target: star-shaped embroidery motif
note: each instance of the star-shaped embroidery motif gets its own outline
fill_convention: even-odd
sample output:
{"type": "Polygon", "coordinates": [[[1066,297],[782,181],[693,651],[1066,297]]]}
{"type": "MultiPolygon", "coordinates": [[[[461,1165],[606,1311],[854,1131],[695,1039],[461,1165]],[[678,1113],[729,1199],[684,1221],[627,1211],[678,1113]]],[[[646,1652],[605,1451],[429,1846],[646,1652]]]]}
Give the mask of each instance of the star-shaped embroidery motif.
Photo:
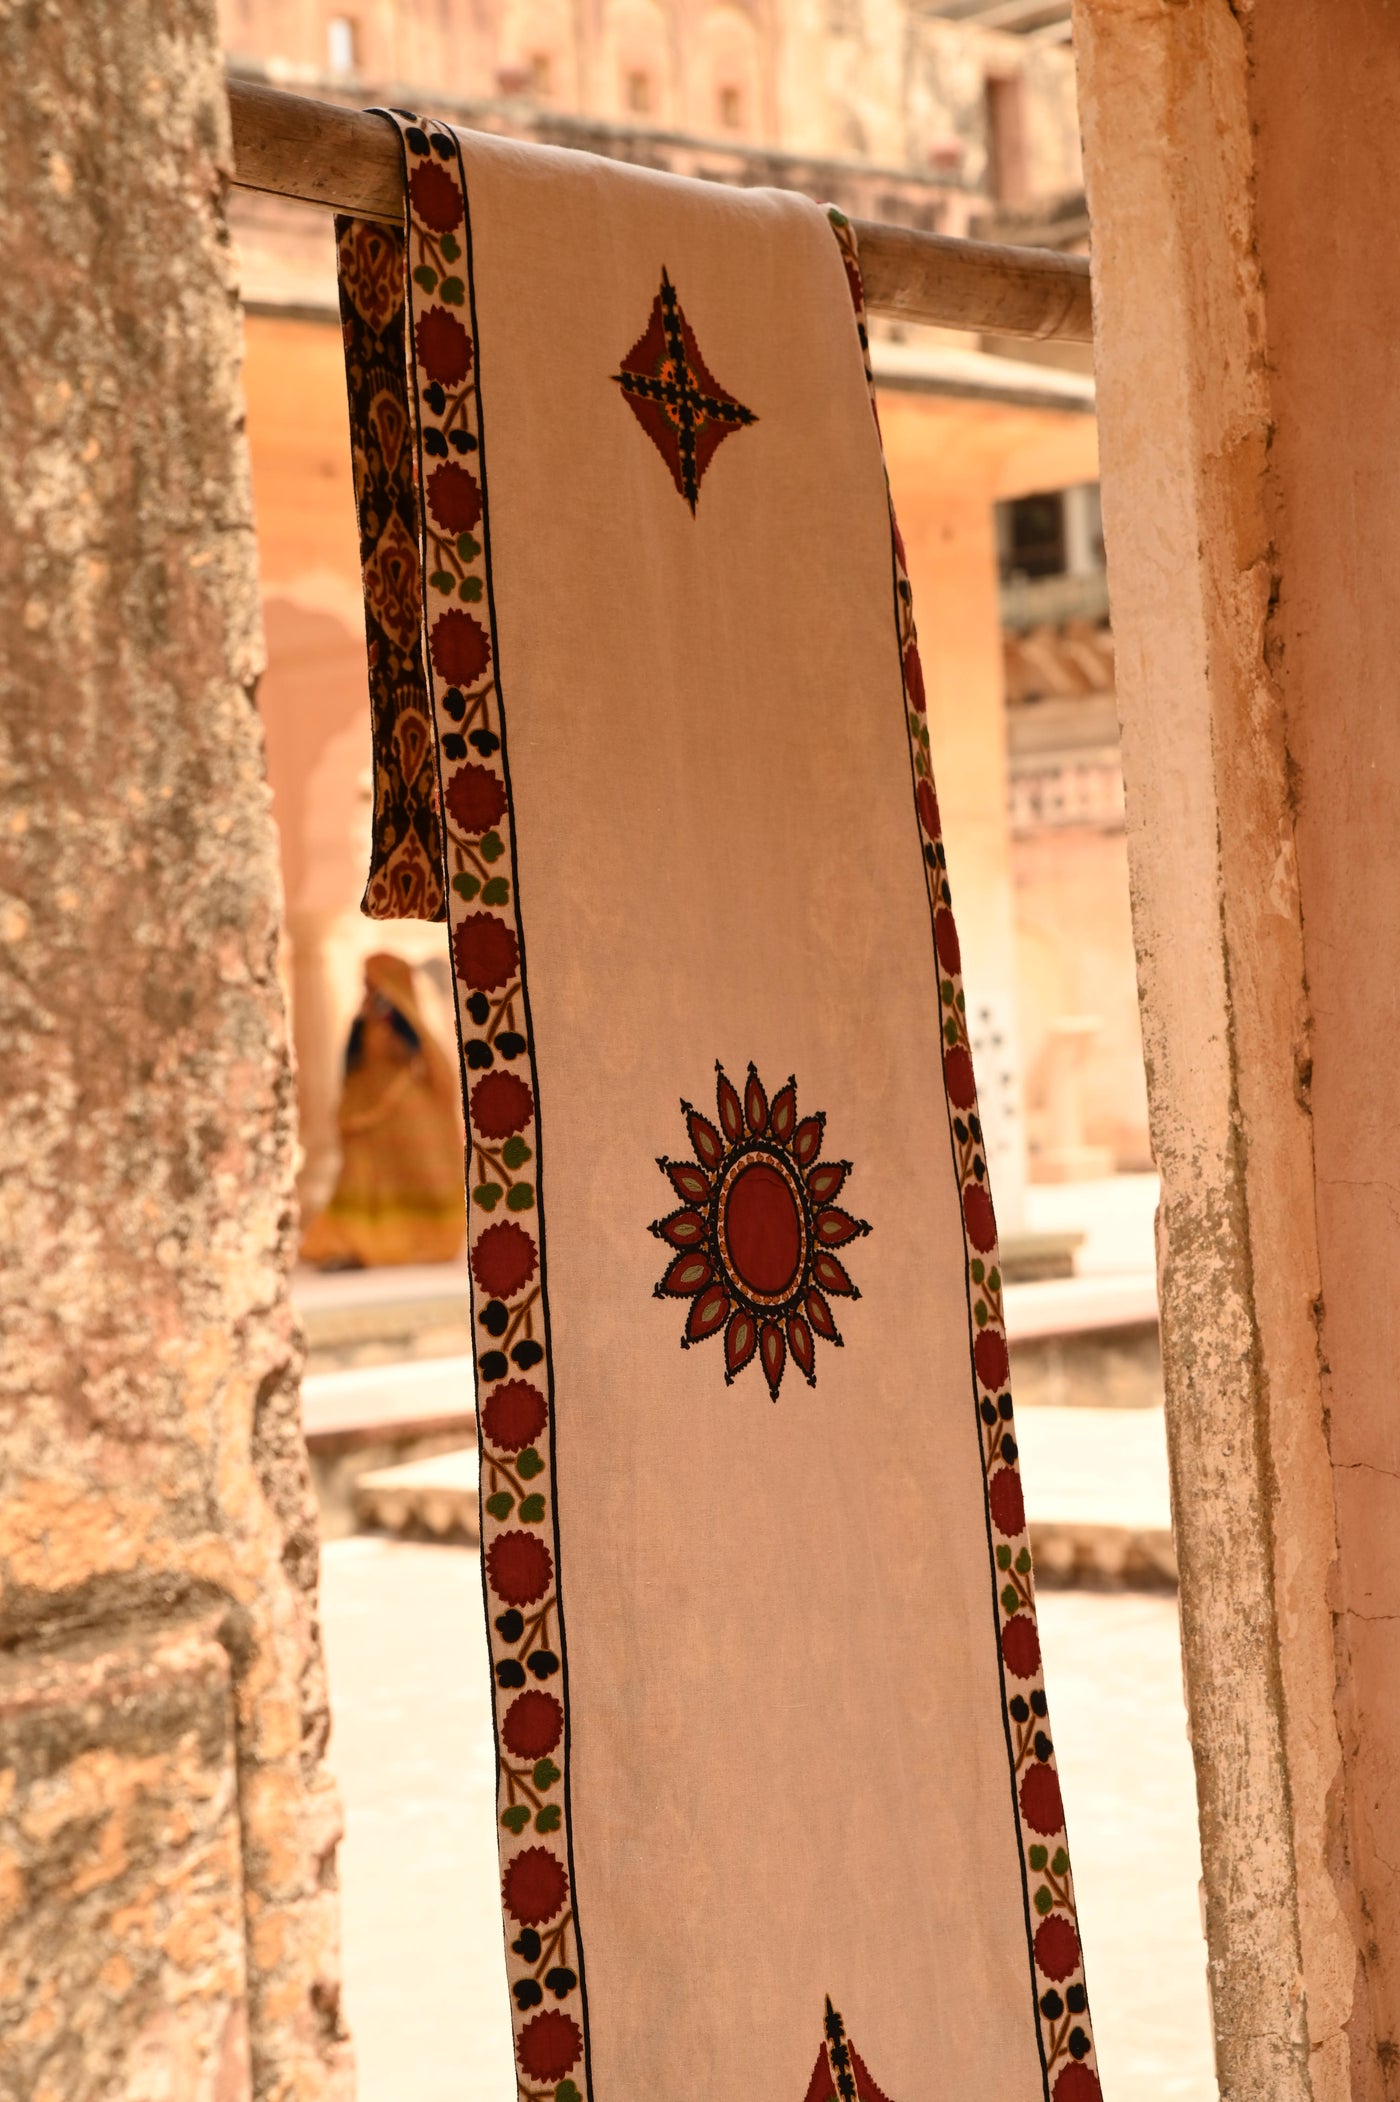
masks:
{"type": "Polygon", "coordinates": [[[679,491],[694,515],[700,483],[719,445],[732,433],[759,420],[754,413],[718,384],[707,367],[665,268],[645,331],[625,357],[613,379],[621,386],[629,406],[663,457],[679,491]]]}

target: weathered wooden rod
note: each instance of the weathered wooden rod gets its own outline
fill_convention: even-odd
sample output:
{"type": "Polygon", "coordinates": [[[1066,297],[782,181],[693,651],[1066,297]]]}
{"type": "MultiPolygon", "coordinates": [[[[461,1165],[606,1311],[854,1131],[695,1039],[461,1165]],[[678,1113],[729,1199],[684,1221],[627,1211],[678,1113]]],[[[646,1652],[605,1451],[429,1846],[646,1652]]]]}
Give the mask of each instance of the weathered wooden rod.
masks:
{"type": "MultiPolygon", "coordinates": [[[[1088,259],[1050,251],[958,240],[884,224],[856,221],[868,306],[873,313],[980,333],[1092,342],[1088,259]]],[[[403,191],[399,145],[389,125],[369,114],[236,79],[229,86],[237,183],[242,186],[397,224],[403,216],[403,191]]]]}

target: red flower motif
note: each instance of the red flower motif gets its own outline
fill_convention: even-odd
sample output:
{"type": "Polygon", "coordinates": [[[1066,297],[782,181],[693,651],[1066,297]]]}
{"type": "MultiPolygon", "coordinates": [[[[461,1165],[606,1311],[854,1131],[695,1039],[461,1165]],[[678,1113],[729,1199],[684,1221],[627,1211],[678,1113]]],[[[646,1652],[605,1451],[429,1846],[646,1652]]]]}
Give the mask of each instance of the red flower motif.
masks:
{"type": "Polygon", "coordinates": [[[438,161],[421,161],[408,182],[414,215],[436,233],[451,232],[463,218],[463,204],[457,185],[438,161]]]}
{"type": "Polygon", "coordinates": [[[962,1110],[973,1109],[976,1100],[975,1081],[970,1055],[963,1046],[955,1046],[945,1054],[945,1079],[949,1097],[954,1106],[962,1110]]]}
{"type": "Polygon", "coordinates": [[[433,623],[430,633],[430,650],[434,667],[442,678],[455,685],[471,685],[487,669],[491,654],[489,639],[478,621],[465,611],[454,608],[445,612],[433,623]]]}
{"type": "Polygon", "coordinates": [[[961,963],[959,942],[954,921],[951,912],[942,909],[935,915],[935,938],[937,953],[943,969],[950,975],[956,975],[960,970],[961,963]]]}
{"type": "Polygon", "coordinates": [[[503,1894],[506,1907],[521,1925],[538,1926],[555,1917],[568,1899],[568,1876],[563,1864],[544,1847],[528,1847],[518,1854],[508,1864],[503,1877],[503,1894]]]}
{"type": "Polygon", "coordinates": [[[924,779],[919,782],[916,795],[921,824],[929,839],[936,840],[941,834],[941,819],[936,794],[930,780],[924,779]]]}
{"type": "Polygon", "coordinates": [[[1020,1784],[1019,1799],[1023,1816],[1030,1828],[1043,1836],[1051,1836],[1063,1830],[1064,1818],[1060,1787],[1055,1770],[1046,1764],[1036,1763],[1028,1769],[1020,1784]]]}
{"type": "Polygon", "coordinates": [[[421,316],[415,329],[418,358],[429,378],[446,386],[455,386],[465,379],[471,368],[473,353],[470,337],[460,321],[443,306],[432,306],[421,316]]]}
{"type": "Polygon", "coordinates": [[[904,654],[903,663],[904,679],[907,697],[911,706],[920,714],[926,713],[926,701],[925,686],[920,655],[915,641],[911,640],[904,654]]]}
{"type": "Polygon", "coordinates": [[[518,1607],[535,1603],[547,1593],[553,1574],[552,1557],[542,1541],[532,1534],[517,1529],[499,1534],[487,1550],[488,1576],[491,1588],[506,1604],[518,1607]]]}
{"type": "Polygon", "coordinates": [[[447,810],[464,832],[475,835],[486,832],[499,822],[508,806],[504,786],[498,775],[488,768],[475,763],[458,767],[449,780],[445,792],[447,810]]]}
{"type": "Polygon", "coordinates": [[[549,2010],[533,2016],[517,2038],[517,2055],[522,2070],[528,2077],[542,2081],[559,2081],[577,2065],[583,2046],[582,2034],[577,2023],[561,2011],[549,2010]]]}
{"type": "Polygon", "coordinates": [[[791,1076],[771,1099],[751,1063],[741,1092],[717,1064],[715,1123],[683,1099],[681,1108],[697,1165],[663,1159],[658,1163],[683,1201],[683,1208],[653,1222],[651,1232],[677,1250],[655,1288],[657,1298],[691,1298],[681,1342],[685,1349],[723,1331],[726,1385],[756,1357],[775,1401],[790,1358],[809,1384],[815,1384],[817,1339],[841,1343],[825,1293],[856,1299],[860,1294],[834,1252],[869,1232],[868,1224],[831,1203],[849,1178],[850,1163],[821,1161],[825,1115],[797,1118],[797,1083],[791,1076]]]}
{"type": "Polygon", "coordinates": [[[536,1246],[528,1232],[514,1222],[502,1221],[487,1228],[480,1236],[471,1254],[471,1267],[480,1286],[489,1296],[505,1300],[514,1296],[534,1277],[538,1260],[536,1246]]]}
{"type": "Polygon", "coordinates": [[[1001,1466],[992,1477],[989,1485],[988,1498],[993,1521],[998,1531],[1006,1538],[1017,1538],[1025,1528],[1025,1512],[1022,1486],[1015,1468],[1001,1466]]]}
{"type": "Polygon", "coordinates": [[[529,1690],[517,1696],[506,1710],[502,1722],[502,1735],[506,1745],[516,1756],[534,1762],[552,1753],[562,1738],[564,1720],[563,1705],[552,1695],[540,1690],[529,1690]]]}
{"type": "Polygon", "coordinates": [[[1062,1982],[1078,1968],[1080,1961],[1080,1945],[1074,1926],[1068,1918],[1058,1914],[1045,1918],[1038,1928],[1034,1940],[1035,1960],[1042,1974],[1056,1982],[1062,1982]]]}
{"type": "Polygon", "coordinates": [[[547,1407],[543,1395],[527,1381],[516,1379],[495,1387],[487,1397],[482,1413],[482,1425],[485,1436],[490,1443],[504,1450],[517,1451],[535,1441],[547,1423],[547,1407]]]}
{"type": "Polygon", "coordinates": [[[980,1331],[974,1346],[974,1358],[979,1378],[989,1391],[996,1391],[1004,1385],[1009,1373],[1009,1358],[1005,1337],[997,1330],[988,1328],[980,1331]]]}
{"type": "Polygon", "coordinates": [[[1102,2102],[1102,2090],[1096,2075],[1089,2067],[1081,2062],[1072,2062],[1064,2068],[1056,2080],[1052,2092],[1054,2102],[1102,2102]]]}
{"type": "Polygon", "coordinates": [[[996,1240],[996,1224],[990,1197],[982,1184],[972,1183],[964,1190],[963,1207],[968,1234],[975,1248],[982,1253],[987,1253],[994,1247],[996,1240]]]}
{"type": "Polygon", "coordinates": [[[517,1075],[504,1069],[490,1074],[472,1088],[470,1098],[472,1124],[479,1136],[489,1139],[503,1139],[522,1131],[529,1123],[534,1113],[534,1099],[530,1087],[517,1075]]]}
{"type": "Polygon", "coordinates": [[[1017,1613],[1007,1620],[1001,1631],[1001,1650],[1007,1669],[1017,1678],[1027,1680],[1033,1678],[1040,1668],[1041,1654],[1037,1631],[1034,1621],[1026,1613],[1017,1613]]]}
{"type": "Polygon", "coordinates": [[[480,520],[482,509],[481,493],[476,479],[466,468],[455,462],[444,462],[436,467],[426,480],[426,494],[429,507],[434,517],[444,530],[454,534],[471,531],[480,520]]]}
{"type": "Polygon", "coordinates": [[[519,952],[515,933],[505,922],[489,914],[479,913],[464,920],[456,929],[453,938],[453,952],[458,976],[470,989],[490,992],[509,982],[518,970],[519,952]]]}

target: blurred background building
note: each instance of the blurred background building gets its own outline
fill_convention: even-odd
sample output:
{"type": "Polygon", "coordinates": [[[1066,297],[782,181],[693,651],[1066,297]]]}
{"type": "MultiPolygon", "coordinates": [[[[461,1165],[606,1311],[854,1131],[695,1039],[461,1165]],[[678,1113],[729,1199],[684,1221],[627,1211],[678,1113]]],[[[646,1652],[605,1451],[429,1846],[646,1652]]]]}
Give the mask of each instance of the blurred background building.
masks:
{"type": "MultiPolygon", "coordinates": [[[[873,345],[887,455],[912,575],[929,695],[929,719],[975,1014],[974,1038],[1002,1226],[1030,1269],[1059,1258],[1027,1235],[1026,1181],[1100,1175],[1147,1165],[1146,1111],[1137,1023],[1088,350],[882,325],[873,345]]],[[[459,123],[735,184],[788,186],[862,216],[953,234],[1082,249],[1087,241],[1067,7],[1048,0],[754,0],[750,5],[681,0],[373,0],[348,12],[319,0],[222,0],[225,41],[233,73],[348,103],[422,105],[459,123]]],[[[369,736],[359,584],[329,215],[240,191],[233,200],[247,313],[247,382],[269,663],[260,694],[284,861],[307,1211],[325,1201],[336,1172],[335,1105],[344,1039],[361,992],[362,956],[385,940],[413,961],[446,1030],[445,945],[433,927],[374,928],[359,918],[369,811],[369,736]]]]}

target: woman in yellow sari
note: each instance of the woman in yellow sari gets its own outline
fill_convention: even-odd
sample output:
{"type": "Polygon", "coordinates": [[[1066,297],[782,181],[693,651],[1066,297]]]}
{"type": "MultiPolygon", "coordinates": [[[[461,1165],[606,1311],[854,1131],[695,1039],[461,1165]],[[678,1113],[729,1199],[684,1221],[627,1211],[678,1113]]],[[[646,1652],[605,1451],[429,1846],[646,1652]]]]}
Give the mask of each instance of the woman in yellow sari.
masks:
{"type": "Polygon", "coordinates": [[[302,1259],[328,1268],[451,1261],[460,1252],[466,1233],[462,1140],[456,1075],[421,1020],[409,965],[393,954],[376,953],[365,959],[365,995],[349,1036],[339,1114],[342,1160],[337,1186],[325,1210],[311,1222],[302,1242],[302,1259]]]}

